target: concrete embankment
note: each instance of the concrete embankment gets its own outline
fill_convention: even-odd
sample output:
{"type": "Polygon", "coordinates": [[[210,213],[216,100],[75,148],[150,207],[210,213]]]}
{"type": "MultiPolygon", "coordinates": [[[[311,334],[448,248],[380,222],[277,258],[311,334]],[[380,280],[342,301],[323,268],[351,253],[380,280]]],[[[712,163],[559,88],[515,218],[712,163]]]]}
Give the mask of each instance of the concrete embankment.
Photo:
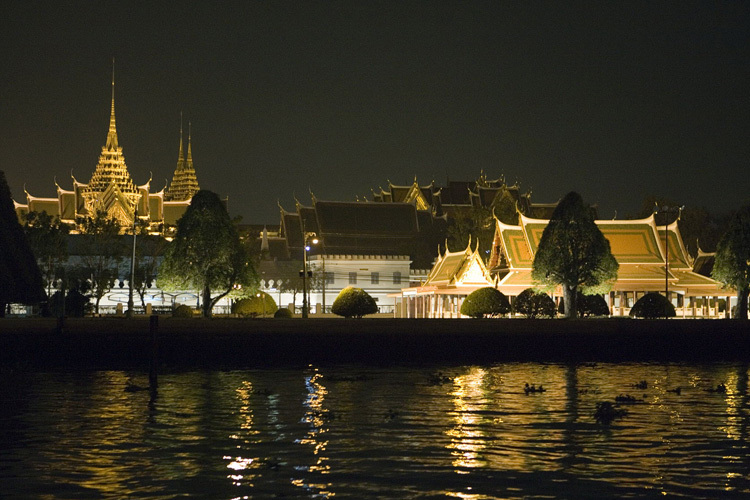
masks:
{"type": "MultiPolygon", "coordinates": [[[[731,320],[639,320],[621,319],[563,320],[490,319],[484,320],[370,319],[347,320],[341,319],[180,319],[161,317],[158,322],[158,342],[159,364],[166,369],[221,368],[338,363],[402,364],[407,363],[487,363],[507,361],[685,361],[750,360],[750,323],[731,320]]],[[[148,367],[152,348],[148,318],[98,318],[66,319],[62,333],[58,332],[56,319],[31,318],[27,319],[0,319],[0,364],[35,368],[138,369],[148,367]]]]}

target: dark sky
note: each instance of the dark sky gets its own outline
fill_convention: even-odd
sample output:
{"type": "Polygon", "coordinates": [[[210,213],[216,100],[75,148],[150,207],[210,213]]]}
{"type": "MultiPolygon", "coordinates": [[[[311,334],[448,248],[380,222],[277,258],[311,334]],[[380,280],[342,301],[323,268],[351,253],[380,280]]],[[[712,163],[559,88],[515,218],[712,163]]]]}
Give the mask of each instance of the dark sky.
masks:
{"type": "Polygon", "coordinates": [[[3,50],[0,102],[0,169],[5,170],[15,199],[22,200],[24,185],[35,196],[54,196],[54,178],[65,188],[71,188],[70,172],[87,183],[106,137],[110,104],[111,59],[116,58],[116,112],[119,139],[134,182],[145,183],[151,171],[156,191],[171,177],[176,164],[181,110],[192,125],[193,153],[200,186],[229,197],[230,212],[252,223],[278,223],[278,202],[292,210],[295,196],[307,203],[310,189],[319,199],[352,200],[391,182],[410,185],[415,175],[421,183],[476,179],[482,169],[491,177],[503,176],[532,190],[534,202],[553,202],[571,190],[579,191],[587,202],[598,203],[603,219],[635,213],[646,194],[663,195],[714,211],[734,210],[750,197],[750,2],[509,2],[369,1],[339,2],[143,2],[4,2],[0,10],[0,38],[3,50]]]}

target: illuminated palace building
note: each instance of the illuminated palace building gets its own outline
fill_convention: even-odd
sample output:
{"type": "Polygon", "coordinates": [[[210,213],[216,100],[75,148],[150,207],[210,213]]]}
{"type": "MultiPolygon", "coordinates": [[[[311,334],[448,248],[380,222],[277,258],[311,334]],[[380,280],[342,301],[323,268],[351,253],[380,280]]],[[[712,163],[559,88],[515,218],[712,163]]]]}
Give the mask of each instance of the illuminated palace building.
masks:
{"type": "Polygon", "coordinates": [[[188,207],[193,196],[199,189],[193,164],[189,132],[186,156],[183,152],[182,127],[180,131],[180,146],[178,160],[171,184],[158,192],[151,192],[151,179],[142,185],[135,185],[128,171],[122,148],[119,144],[116,128],[113,77],[111,108],[108,134],[95,169],[88,183],[79,182],[71,174],[73,185],[71,190],[64,189],[55,182],[58,196],[50,198],[36,197],[25,191],[26,203],[15,203],[16,212],[21,220],[30,212],[45,212],[50,215],[59,217],[61,221],[72,226],[74,232],[78,230],[81,219],[94,216],[99,210],[119,223],[123,233],[132,227],[136,216],[142,225],[148,227],[150,233],[168,235],[173,231],[177,221],[188,207]]]}

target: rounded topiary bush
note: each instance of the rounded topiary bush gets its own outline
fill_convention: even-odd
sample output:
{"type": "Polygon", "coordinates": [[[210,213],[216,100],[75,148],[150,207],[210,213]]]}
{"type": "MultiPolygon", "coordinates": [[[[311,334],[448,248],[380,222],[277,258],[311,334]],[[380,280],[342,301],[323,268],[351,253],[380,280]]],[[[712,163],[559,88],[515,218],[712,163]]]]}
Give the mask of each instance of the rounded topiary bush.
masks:
{"type": "Polygon", "coordinates": [[[194,309],[187,305],[183,304],[176,307],[173,311],[172,316],[176,318],[190,318],[194,317],[194,309]]]}
{"type": "Polygon", "coordinates": [[[664,296],[656,292],[651,292],[646,294],[638,300],[630,310],[630,316],[641,318],[653,318],[676,317],[674,306],[664,296]]]}
{"type": "Polygon", "coordinates": [[[524,315],[528,318],[551,317],[555,317],[555,304],[552,298],[542,292],[538,292],[533,289],[529,288],[520,293],[515,301],[514,307],[516,312],[524,315]]]}
{"type": "Polygon", "coordinates": [[[604,297],[600,295],[584,295],[578,299],[578,303],[579,317],[600,316],[610,316],[610,310],[604,297]]]}
{"type": "Polygon", "coordinates": [[[341,291],[335,300],[332,306],[332,311],[334,314],[348,318],[360,318],[368,314],[373,314],[378,312],[378,308],[373,298],[366,292],[360,288],[348,287],[341,291]]]}
{"type": "Polygon", "coordinates": [[[468,295],[461,305],[460,312],[463,315],[477,318],[507,314],[511,310],[509,300],[503,293],[496,289],[491,287],[486,287],[476,290],[468,295]]]}
{"type": "Polygon", "coordinates": [[[278,308],[274,299],[269,295],[263,292],[259,292],[258,295],[248,298],[244,298],[234,302],[231,310],[233,314],[237,314],[245,317],[266,316],[274,314],[278,308]]]}
{"type": "Polygon", "coordinates": [[[286,319],[293,318],[293,315],[291,311],[287,308],[279,308],[274,314],[274,318],[279,318],[286,319]]]}
{"type": "MultiPolygon", "coordinates": [[[[579,292],[577,294],[577,313],[578,317],[583,318],[594,316],[609,316],[611,313],[606,301],[602,295],[585,295],[579,292]]],[[[564,313],[565,300],[561,297],[558,308],[558,312],[562,314],[564,313]]]]}

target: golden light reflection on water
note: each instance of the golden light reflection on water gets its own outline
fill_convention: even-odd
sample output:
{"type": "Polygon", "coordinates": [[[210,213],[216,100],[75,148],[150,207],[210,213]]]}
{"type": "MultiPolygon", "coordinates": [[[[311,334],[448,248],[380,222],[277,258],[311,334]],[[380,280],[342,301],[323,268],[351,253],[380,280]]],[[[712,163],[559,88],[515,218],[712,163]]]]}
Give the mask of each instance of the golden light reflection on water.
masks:
{"type": "Polygon", "coordinates": [[[595,485],[579,497],[589,497],[601,487],[624,496],[675,494],[697,497],[750,494],[748,427],[748,365],[673,365],[639,364],[575,366],[527,363],[483,366],[383,369],[355,368],[362,376],[355,376],[348,368],[233,372],[207,372],[164,375],[157,400],[149,401],[148,391],[126,392],[128,373],[30,375],[21,389],[4,387],[0,378],[0,396],[15,390],[0,410],[0,480],[18,476],[18,499],[39,498],[54,485],[62,490],[60,497],[165,497],[213,495],[217,498],[328,497],[365,498],[368,493],[383,498],[446,497],[475,500],[540,494],[554,499],[567,487],[595,485]],[[624,392],[644,400],[624,406],[630,415],[608,427],[597,425],[592,416],[596,402],[610,400],[624,392]],[[450,381],[438,385],[426,381],[438,368],[449,371],[450,381]],[[524,395],[523,383],[545,384],[546,393],[524,395]],[[726,384],[727,393],[708,392],[719,383],[726,384]],[[634,384],[646,379],[648,389],[635,389],[634,384]],[[682,394],[669,391],[681,385],[682,394]]]}
{"type": "MultiPolygon", "coordinates": [[[[323,383],[323,377],[317,368],[311,368],[313,372],[305,377],[305,387],[307,394],[302,404],[305,411],[302,422],[308,424],[308,429],[304,437],[295,441],[300,445],[312,447],[312,452],[316,460],[314,464],[302,468],[309,472],[323,474],[327,474],[331,468],[324,453],[328,444],[325,435],[328,430],[328,420],[333,416],[323,405],[328,392],[323,383]]],[[[308,479],[292,479],[292,485],[303,488],[323,497],[331,497],[336,494],[330,490],[331,484],[313,482],[308,479]]]]}
{"type": "Polygon", "coordinates": [[[453,409],[454,426],[445,433],[452,439],[448,447],[454,459],[453,464],[457,473],[468,474],[467,468],[481,467],[486,464],[485,460],[481,457],[481,453],[485,446],[478,413],[484,407],[482,385],[487,372],[480,368],[472,368],[467,374],[455,377],[453,381],[453,390],[450,394],[453,398],[453,409]]]}

